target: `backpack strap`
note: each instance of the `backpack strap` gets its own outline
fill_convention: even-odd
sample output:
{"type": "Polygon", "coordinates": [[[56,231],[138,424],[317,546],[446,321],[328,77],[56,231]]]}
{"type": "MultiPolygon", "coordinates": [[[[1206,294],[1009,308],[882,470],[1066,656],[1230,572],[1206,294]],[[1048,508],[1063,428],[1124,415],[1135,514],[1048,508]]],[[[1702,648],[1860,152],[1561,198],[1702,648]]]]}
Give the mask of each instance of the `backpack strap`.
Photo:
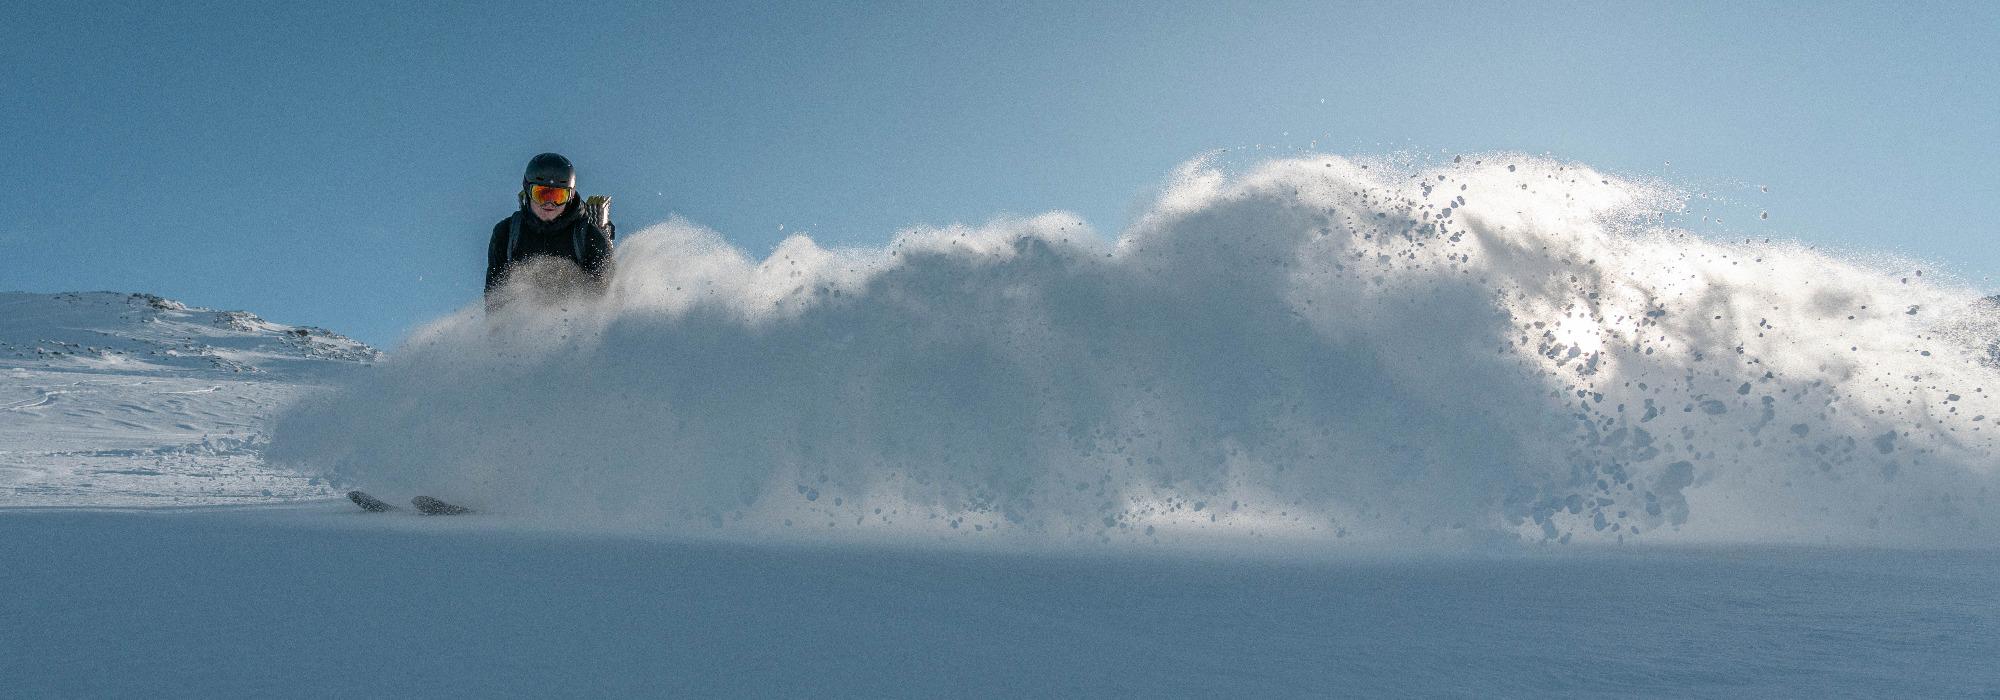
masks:
{"type": "Polygon", "coordinates": [[[589,221],[585,219],[577,223],[573,228],[572,234],[575,259],[579,265],[584,265],[586,260],[585,256],[586,248],[586,234],[589,228],[589,221]]]}
{"type": "Polygon", "coordinates": [[[516,211],[510,218],[510,228],[506,259],[509,264],[515,260],[521,231],[521,211],[516,211]]]}

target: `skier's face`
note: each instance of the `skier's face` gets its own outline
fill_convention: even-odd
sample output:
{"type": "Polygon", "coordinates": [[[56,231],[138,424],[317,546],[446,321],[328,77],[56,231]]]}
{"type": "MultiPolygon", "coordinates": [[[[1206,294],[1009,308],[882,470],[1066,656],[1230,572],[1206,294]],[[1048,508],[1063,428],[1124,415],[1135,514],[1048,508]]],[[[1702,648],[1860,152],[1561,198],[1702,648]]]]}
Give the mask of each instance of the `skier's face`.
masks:
{"type": "Polygon", "coordinates": [[[532,208],[534,214],[541,220],[545,222],[552,221],[561,214],[567,203],[553,203],[545,201],[534,201],[532,208]]]}

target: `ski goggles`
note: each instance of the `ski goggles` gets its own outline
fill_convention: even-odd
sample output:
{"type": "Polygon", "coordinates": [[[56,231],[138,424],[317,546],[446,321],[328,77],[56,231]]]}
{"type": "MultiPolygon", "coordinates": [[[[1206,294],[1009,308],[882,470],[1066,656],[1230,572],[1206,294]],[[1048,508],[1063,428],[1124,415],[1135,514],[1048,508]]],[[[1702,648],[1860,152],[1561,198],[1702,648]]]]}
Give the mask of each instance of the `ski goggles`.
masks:
{"type": "Polygon", "coordinates": [[[543,185],[531,185],[528,191],[529,201],[537,203],[544,203],[560,205],[567,204],[573,196],[574,190],[563,187],[555,187],[543,185]]]}

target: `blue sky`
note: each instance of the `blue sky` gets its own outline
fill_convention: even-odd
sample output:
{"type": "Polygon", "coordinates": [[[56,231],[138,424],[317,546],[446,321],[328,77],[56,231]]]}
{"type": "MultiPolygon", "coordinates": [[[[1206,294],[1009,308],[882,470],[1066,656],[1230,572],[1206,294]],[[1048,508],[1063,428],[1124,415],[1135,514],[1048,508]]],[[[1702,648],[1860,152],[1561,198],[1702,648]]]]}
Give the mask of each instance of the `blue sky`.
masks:
{"type": "Polygon", "coordinates": [[[1069,209],[1114,236],[1179,162],[1224,147],[1240,162],[1312,149],[1344,154],[1510,150],[1550,154],[1621,174],[1663,178],[1711,196],[1694,204],[1726,219],[1707,235],[1789,237],[1840,248],[1893,251],[1938,262],[1987,290],[2000,267],[1988,205],[2000,196],[2000,10],[1989,4],[1693,3],[1353,3],[1272,1],[1213,3],[481,3],[413,7],[388,3],[7,3],[0,113],[15,188],[0,233],[0,290],[143,290],[210,307],[252,310],[280,322],[320,325],[386,346],[419,323],[478,299],[489,228],[511,210],[522,164],[534,153],[556,149],[579,163],[582,190],[615,196],[614,215],[627,234],[676,214],[716,229],[755,255],[800,229],[831,245],[881,245],[900,228],[1069,209]]]}

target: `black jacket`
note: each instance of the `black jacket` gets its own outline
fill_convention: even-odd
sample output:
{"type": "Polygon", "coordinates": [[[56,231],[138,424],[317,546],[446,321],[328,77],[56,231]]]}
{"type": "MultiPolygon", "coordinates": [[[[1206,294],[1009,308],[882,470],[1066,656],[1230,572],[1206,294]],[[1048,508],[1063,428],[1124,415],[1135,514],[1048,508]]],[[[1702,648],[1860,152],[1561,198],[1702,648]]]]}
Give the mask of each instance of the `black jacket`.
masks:
{"type": "Polygon", "coordinates": [[[485,292],[490,302],[494,291],[505,282],[508,270],[513,264],[538,255],[552,256],[569,260],[580,266],[600,287],[607,282],[610,272],[612,241],[611,233],[587,221],[583,215],[578,201],[573,199],[564,212],[553,221],[543,222],[524,206],[510,217],[503,219],[494,226],[489,247],[489,255],[485,281],[485,292]],[[520,221],[520,234],[510,258],[508,247],[512,223],[517,217],[520,221]],[[584,227],[583,255],[580,260],[576,253],[574,231],[579,226],[584,227]]]}

